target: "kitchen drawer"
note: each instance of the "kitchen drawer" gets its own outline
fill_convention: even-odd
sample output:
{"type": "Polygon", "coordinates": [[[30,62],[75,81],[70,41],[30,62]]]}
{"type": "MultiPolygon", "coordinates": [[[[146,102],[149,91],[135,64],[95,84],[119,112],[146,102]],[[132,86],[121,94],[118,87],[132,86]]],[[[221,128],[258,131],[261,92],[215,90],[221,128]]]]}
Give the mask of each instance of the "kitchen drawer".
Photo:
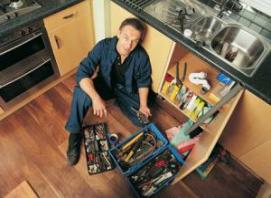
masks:
{"type": "Polygon", "coordinates": [[[44,23],[46,28],[48,32],[65,24],[79,19],[89,18],[90,13],[91,9],[90,5],[90,1],[86,0],[73,6],[59,12],[48,17],[44,19],[44,23]]]}

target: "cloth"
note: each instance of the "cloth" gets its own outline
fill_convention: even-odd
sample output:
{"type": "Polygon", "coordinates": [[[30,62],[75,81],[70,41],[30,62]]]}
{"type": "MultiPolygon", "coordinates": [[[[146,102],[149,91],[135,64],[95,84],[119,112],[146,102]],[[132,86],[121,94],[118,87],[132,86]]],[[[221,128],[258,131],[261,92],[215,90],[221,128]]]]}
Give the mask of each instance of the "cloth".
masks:
{"type": "MultiPolygon", "coordinates": [[[[122,111],[135,125],[142,127],[144,126],[140,121],[135,112],[131,108],[139,108],[139,98],[138,94],[131,94],[127,92],[124,86],[118,84],[113,91],[106,86],[101,80],[94,80],[94,84],[100,87],[103,87],[103,89],[97,89],[97,90],[101,97],[105,100],[116,97],[116,101],[122,111]]],[[[76,86],[73,93],[73,97],[71,111],[70,115],[65,127],[68,132],[73,133],[78,133],[82,132],[82,126],[83,120],[88,110],[92,106],[92,102],[89,96],[78,86],[76,86]]]]}
{"type": "MultiPolygon", "coordinates": [[[[103,78],[105,82],[108,87],[112,88],[111,74],[113,65],[117,58],[118,54],[116,50],[116,45],[118,40],[116,36],[112,38],[107,38],[99,42],[88,55],[80,64],[76,77],[77,83],[79,83],[82,78],[88,78],[92,76],[96,69],[99,64],[99,75],[103,78]]],[[[127,63],[129,66],[125,72],[125,84],[124,86],[128,93],[137,92],[138,88],[143,87],[150,87],[151,83],[151,67],[149,57],[143,47],[139,44],[129,55],[127,58],[127,63]]]]}
{"type": "Polygon", "coordinates": [[[105,39],[99,42],[88,55],[80,64],[76,76],[77,85],[74,89],[70,116],[65,126],[66,130],[72,133],[77,133],[81,132],[83,120],[88,110],[92,105],[91,99],[79,86],[79,82],[84,78],[90,78],[94,73],[99,64],[99,70],[98,77],[94,79],[94,85],[96,90],[103,99],[107,100],[115,97],[118,105],[124,114],[137,126],[143,126],[137,117],[136,112],[133,111],[131,107],[138,109],[140,105],[139,101],[138,88],[145,87],[150,87],[151,83],[151,68],[149,58],[144,49],[139,44],[129,55],[125,61],[126,69],[121,71],[124,72],[124,84],[112,84],[112,69],[118,56],[116,49],[117,37],[105,39]]]}
{"type": "Polygon", "coordinates": [[[121,58],[119,54],[116,59],[116,60],[113,65],[111,74],[112,78],[112,86],[116,85],[117,84],[125,85],[125,74],[126,70],[130,67],[129,66],[127,63],[129,62],[130,55],[122,64],[121,62],[121,58]]]}

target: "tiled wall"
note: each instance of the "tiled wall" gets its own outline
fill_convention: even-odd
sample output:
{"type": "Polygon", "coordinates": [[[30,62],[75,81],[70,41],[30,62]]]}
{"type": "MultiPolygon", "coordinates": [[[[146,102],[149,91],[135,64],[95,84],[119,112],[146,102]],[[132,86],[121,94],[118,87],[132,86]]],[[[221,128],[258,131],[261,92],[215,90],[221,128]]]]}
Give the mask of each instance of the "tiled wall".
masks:
{"type": "MultiPolygon", "coordinates": [[[[242,24],[257,32],[270,40],[271,40],[271,16],[269,16],[266,14],[248,5],[249,4],[242,3],[244,7],[242,11],[239,13],[235,14],[231,14],[232,17],[242,24]]],[[[271,1],[270,4],[271,6],[271,1]]]]}
{"type": "Polygon", "coordinates": [[[270,16],[271,14],[271,1],[269,0],[240,0],[243,2],[248,5],[257,9],[270,16]]]}
{"type": "MultiPolygon", "coordinates": [[[[240,0],[242,1],[236,0],[231,0],[240,2],[243,6],[243,8],[239,13],[229,12],[229,16],[233,19],[260,34],[270,40],[271,40],[271,13],[270,11],[270,15],[268,15],[248,5],[245,1],[257,1],[255,0],[240,0]]],[[[224,0],[198,0],[201,2],[213,8],[218,4],[222,4],[224,0]]],[[[271,8],[271,0],[268,0],[269,2],[271,8]]]]}

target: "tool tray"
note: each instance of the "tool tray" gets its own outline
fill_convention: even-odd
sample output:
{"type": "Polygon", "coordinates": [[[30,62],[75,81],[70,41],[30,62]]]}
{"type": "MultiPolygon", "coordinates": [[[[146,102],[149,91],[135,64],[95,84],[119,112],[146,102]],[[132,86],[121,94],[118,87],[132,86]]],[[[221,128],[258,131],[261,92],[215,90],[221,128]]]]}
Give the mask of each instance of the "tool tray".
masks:
{"type": "Polygon", "coordinates": [[[84,134],[84,145],[86,154],[86,158],[88,170],[89,175],[100,173],[106,171],[113,170],[114,166],[113,162],[109,153],[110,146],[107,135],[108,132],[107,127],[105,123],[98,123],[100,124],[90,125],[83,128],[84,134]]]}
{"type": "Polygon", "coordinates": [[[152,196],[170,184],[174,179],[184,162],[182,158],[174,147],[170,145],[166,146],[168,147],[164,147],[164,150],[159,153],[143,163],[137,166],[137,170],[133,173],[127,176],[128,182],[137,197],[148,197],[152,196]]]}
{"type": "Polygon", "coordinates": [[[123,141],[115,147],[110,150],[110,153],[113,159],[119,168],[122,174],[127,175],[133,172],[137,168],[138,164],[140,164],[153,156],[157,155],[159,153],[165,148],[168,143],[167,139],[166,139],[153,123],[151,123],[133,134],[126,140],[123,141]]]}
{"type": "MultiPolygon", "coordinates": [[[[137,197],[149,197],[154,195],[167,186],[173,181],[180,168],[184,163],[183,159],[176,149],[170,145],[168,141],[157,128],[153,123],[152,123],[132,134],[129,138],[110,150],[110,153],[113,159],[119,168],[122,174],[125,175],[128,182],[137,197]],[[124,145],[129,145],[130,142],[137,142],[139,134],[150,132],[160,143],[156,148],[139,160],[129,166],[123,165],[123,157],[119,153],[123,148],[128,147],[124,145]]],[[[127,153],[124,158],[130,156],[127,153]]]]}

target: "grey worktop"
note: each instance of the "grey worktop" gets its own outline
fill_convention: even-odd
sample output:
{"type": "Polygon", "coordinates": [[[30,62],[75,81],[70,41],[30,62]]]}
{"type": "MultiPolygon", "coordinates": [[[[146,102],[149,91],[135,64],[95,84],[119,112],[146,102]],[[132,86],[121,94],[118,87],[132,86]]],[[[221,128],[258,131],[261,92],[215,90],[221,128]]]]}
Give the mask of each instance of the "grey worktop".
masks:
{"type": "Polygon", "coordinates": [[[37,1],[42,7],[29,13],[22,15],[21,16],[8,21],[8,22],[1,24],[0,25],[0,36],[9,32],[19,27],[31,22],[42,19],[47,16],[66,8],[79,2],[83,0],[37,0],[37,1]]]}
{"type": "MultiPolygon", "coordinates": [[[[234,69],[229,65],[208,51],[201,47],[197,45],[189,39],[186,38],[181,34],[175,31],[153,17],[143,11],[137,11],[123,3],[123,1],[117,0],[111,0],[129,11],[167,36],[176,42],[181,44],[192,51],[211,65],[218,69],[232,78],[241,83],[244,87],[269,104],[271,104],[271,51],[267,56],[253,76],[254,77],[248,77],[238,71],[234,69]]],[[[114,16],[114,14],[111,15],[114,16]]]]}

